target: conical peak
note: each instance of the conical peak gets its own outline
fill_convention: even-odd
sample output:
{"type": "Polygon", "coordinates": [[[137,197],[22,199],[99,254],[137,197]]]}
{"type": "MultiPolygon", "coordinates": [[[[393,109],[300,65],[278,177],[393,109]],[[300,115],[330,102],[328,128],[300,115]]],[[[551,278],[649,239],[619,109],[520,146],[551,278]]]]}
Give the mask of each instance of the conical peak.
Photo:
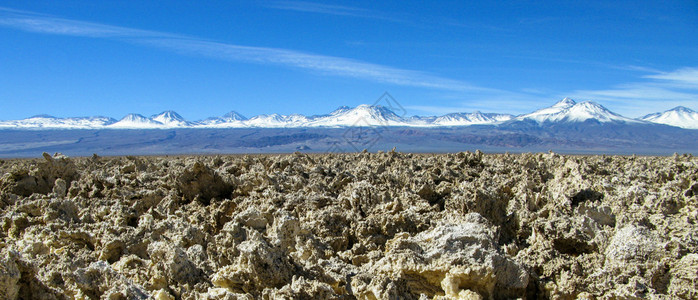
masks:
{"type": "Polygon", "coordinates": [[[568,97],[566,97],[552,106],[555,107],[570,107],[576,104],[576,102],[572,99],[568,97]]]}

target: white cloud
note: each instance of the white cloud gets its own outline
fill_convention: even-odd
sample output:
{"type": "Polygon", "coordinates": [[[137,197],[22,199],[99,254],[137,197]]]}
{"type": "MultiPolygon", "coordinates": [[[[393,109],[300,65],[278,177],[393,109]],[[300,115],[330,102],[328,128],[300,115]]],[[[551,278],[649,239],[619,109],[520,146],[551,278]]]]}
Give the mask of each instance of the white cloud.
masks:
{"type": "MultiPolygon", "coordinates": [[[[641,77],[644,81],[633,82],[602,89],[585,89],[548,96],[545,92],[532,89],[523,89],[517,92],[481,87],[462,81],[442,77],[424,72],[393,67],[346,58],[315,54],[287,49],[238,45],[211,41],[195,37],[73,20],[4,8],[0,7],[0,26],[30,32],[58,35],[112,39],[151,46],[192,55],[212,57],[223,60],[288,67],[329,75],[361,79],[381,83],[430,89],[436,91],[447,91],[456,98],[442,106],[412,106],[411,109],[423,112],[443,113],[479,110],[493,112],[525,113],[532,109],[546,106],[568,96],[578,100],[593,100],[625,115],[635,117],[681,105],[698,109],[698,67],[687,67],[665,72],[637,66],[623,67],[629,70],[652,73],[641,77]]],[[[302,2],[275,2],[276,8],[321,13],[371,17],[373,12],[358,8],[302,2]]],[[[445,99],[443,95],[435,98],[445,99]]]]}
{"type": "Polygon", "coordinates": [[[464,82],[438,77],[417,71],[401,69],[344,58],[305,53],[291,50],[274,48],[242,46],[201,40],[181,39],[154,39],[145,41],[153,45],[192,54],[214,57],[227,60],[279,65],[287,66],[316,71],[333,75],[357,78],[399,85],[451,90],[478,90],[483,89],[464,82]]]}
{"type": "Polygon", "coordinates": [[[0,26],[8,27],[30,32],[49,34],[76,36],[99,38],[113,38],[126,37],[130,38],[147,37],[161,37],[165,36],[174,37],[175,35],[143,30],[85,22],[47,16],[43,15],[0,8],[0,26]]]}
{"type": "Polygon", "coordinates": [[[629,116],[636,117],[655,112],[666,110],[676,106],[686,106],[695,109],[698,104],[698,68],[687,67],[667,72],[658,72],[641,77],[649,80],[618,85],[608,89],[592,90],[581,90],[575,91],[569,95],[574,98],[606,102],[609,108],[622,111],[629,116]]]}
{"type": "Polygon", "coordinates": [[[267,4],[266,7],[275,9],[293,11],[311,13],[345,16],[365,18],[382,20],[394,22],[404,22],[403,20],[396,18],[374,11],[368,9],[337,5],[333,5],[301,1],[274,1],[267,4]]]}
{"type": "Polygon", "coordinates": [[[626,99],[663,101],[674,100],[691,100],[698,101],[697,94],[670,88],[670,87],[659,85],[655,83],[633,83],[631,84],[622,84],[609,89],[597,90],[586,90],[576,91],[572,94],[577,97],[596,99],[612,100],[615,101],[626,99]]]}
{"type": "Polygon", "coordinates": [[[488,112],[494,112],[518,114],[531,112],[536,109],[548,106],[565,97],[569,97],[577,101],[585,101],[589,100],[597,102],[616,112],[629,117],[640,117],[651,113],[664,111],[677,106],[683,106],[698,110],[698,68],[686,67],[671,71],[658,71],[654,69],[633,66],[627,68],[636,71],[644,71],[652,74],[640,76],[637,82],[620,84],[602,89],[594,89],[576,90],[569,92],[556,92],[548,90],[530,89],[521,89],[519,93],[502,91],[495,93],[471,93],[467,98],[473,100],[467,101],[453,101],[442,106],[438,105],[423,106],[425,105],[405,106],[409,109],[418,112],[442,114],[456,112],[471,112],[477,110],[488,112]]]}
{"type": "MultiPolygon", "coordinates": [[[[563,98],[556,99],[548,95],[537,95],[526,93],[518,93],[501,91],[496,92],[476,93],[476,95],[461,95],[442,105],[435,103],[432,105],[405,105],[404,107],[409,110],[409,114],[426,115],[442,115],[450,113],[470,113],[476,111],[480,111],[484,113],[506,113],[515,115],[528,113],[536,109],[552,105],[563,98]]],[[[440,99],[445,97],[436,97],[440,99]]]]}
{"type": "Polygon", "coordinates": [[[662,83],[677,87],[689,89],[698,89],[698,68],[683,68],[670,72],[661,72],[658,74],[644,76],[646,78],[662,80],[662,83]]]}
{"type": "Polygon", "coordinates": [[[352,16],[364,16],[370,12],[369,10],[365,9],[336,5],[332,5],[300,1],[275,1],[268,4],[268,7],[277,9],[316,13],[352,16]]]}
{"type": "Polygon", "coordinates": [[[106,25],[95,23],[71,20],[5,9],[0,9],[0,26],[8,27],[30,32],[97,38],[109,38],[150,45],[191,54],[214,57],[227,60],[263,64],[277,65],[315,71],[331,75],[356,78],[383,83],[443,90],[462,91],[486,91],[490,89],[475,86],[466,82],[445,78],[419,71],[402,69],[345,58],[314,54],[280,48],[258,47],[238,45],[209,41],[202,39],[160,32],[106,25]]]}

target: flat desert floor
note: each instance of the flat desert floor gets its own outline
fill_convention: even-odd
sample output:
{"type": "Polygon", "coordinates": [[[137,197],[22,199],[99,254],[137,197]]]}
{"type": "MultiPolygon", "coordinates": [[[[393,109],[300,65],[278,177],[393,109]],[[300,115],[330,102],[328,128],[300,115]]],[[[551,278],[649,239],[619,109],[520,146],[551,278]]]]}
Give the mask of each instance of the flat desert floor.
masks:
{"type": "Polygon", "coordinates": [[[510,155],[481,153],[423,154],[383,152],[376,153],[150,157],[69,157],[45,154],[41,159],[0,161],[0,299],[286,299],[576,299],[698,298],[698,159],[690,155],[659,157],[637,156],[567,156],[551,153],[510,155]]]}

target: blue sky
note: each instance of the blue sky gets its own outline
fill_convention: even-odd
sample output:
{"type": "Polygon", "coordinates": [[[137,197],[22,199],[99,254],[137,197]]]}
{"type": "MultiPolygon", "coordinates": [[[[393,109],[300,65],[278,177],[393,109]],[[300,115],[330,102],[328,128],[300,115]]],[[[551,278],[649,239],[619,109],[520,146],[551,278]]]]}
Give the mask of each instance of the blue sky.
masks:
{"type": "Polygon", "coordinates": [[[234,110],[248,117],[264,113],[324,114],[342,105],[371,104],[387,90],[410,114],[437,115],[453,112],[483,111],[519,114],[550,105],[563,97],[595,101],[621,114],[634,117],[683,105],[698,110],[698,1],[362,1],[340,2],[268,1],[0,1],[0,119],[19,119],[38,114],[50,114],[61,117],[103,115],[121,119],[127,113],[155,114],[165,110],[175,110],[190,121],[218,115],[234,110]]]}

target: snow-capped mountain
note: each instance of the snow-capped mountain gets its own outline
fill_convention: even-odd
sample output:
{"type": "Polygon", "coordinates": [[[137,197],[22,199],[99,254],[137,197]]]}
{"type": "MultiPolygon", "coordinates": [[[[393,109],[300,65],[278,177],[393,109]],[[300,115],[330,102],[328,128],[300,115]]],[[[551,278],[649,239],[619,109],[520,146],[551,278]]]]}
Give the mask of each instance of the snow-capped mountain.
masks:
{"type": "Polygon", "coordinates": [[[245,127],[243,121],[248,120],[246,117],[234,111],[232,111],[220,117],[213,117],[197,122],[196,126],[215,128],[232,128],[245,127]]]}
{"type": "Polygon", "coordinates": [[[348,106],[341,106],[335,110],[334,111],[329,114],[331,115],[338,115],[346,112],[352,110],[352,108],[348,106]]]}
{"type": "Polygon", "coordinates": [[[232,111],[222,116],[221,119],[222,119],[229,122],[230,121],[243,121],[248,119],[244,116],[235,111],[232,111]]]}
{"type": "Polygon", "coordinates": [[[149,118],[139,114],[129,114],[117,122],[116,122],[105,127],[107,128],[114,129],[154,129],[177,128],[183,128],[190,127],[194,124],[185,120],[184,118],[174,111],[165,111],[161,113],[154,115],[149,118]]]}
{"type": "Polygon", "coordinates": [[[151,120],[158,122],[169,128],[178,127],[186,127],[190,125],[186,120],[177,113],[173,111],[165,111],[161,113],[150,117],[151,120]]]}
{"type": "Polygon", "coordinates": [[[310,127],[335,127],[358,126],[409,126],[410,124],[390,110],[382,106],[360,105],[354,108],[341,107],[334,111],[328,115],[315,117],[307,125],[310,127]]]}
{"type": "Polygon", "coordinates": [[[309,119],[303,115],[297,114],[288,115],[272,114],[269,115],[263,114],[251,118],[243,122],[247,127],[277,128],[290,127],[304,127],[304,125],[308,123],[309,119]]]}
{"type": "Polygon", "coordinates": [[[576,102],[569,98],[564,98],[564,99],[549,107],[537,110],[531,113],[522,115],[515,118],[518,120],[522,120],[529,119],[534,120],[540,123],[544,122],[550,119],[550,117],[560,115],[570,108],[576,104],[576,102]]]}
{"type": "Polygon", "coordinates": [[[116,120],[111,118],[98,116],[96,117],[59,118],[48,115],[38,115],[26,119],[7,121],[0,121],[0,128],[34,128],[57,129],[86,129],[101,128],[116,122],[116,120]]]}
{"type": "Polygon", "coordinates": [[[165,126],[164,124],[159,122],[143,116],[139,114],[129,114],[117,122],[109,125],[108,124],[107,128],[120,129],[149,129],[164,128],[165,126]]]}
{"type": "Polygon", "coordinates": [[[692,110],[683,106],[679,106],[672,109],[662,112],[655,113],[647,115],[639,119],[646,121],[655,123],[669,125],[689,129],[698,129],[698,112],[692,110]]]}
{"type": "Polygon", "coordinates": [[[43,115],[20,120],[0,121],[0,129],[162,129],[185,128],[330,128],[358,126],[448,127],[466,126],[475,125],[516,126],[521,122],[540,125],[577,123],[592,120],[602,123],[633,124],[645,124],[658,123],[691,129],[698,129],[698,113],[684,107],[678,107],[665,112],[648,115],[640,119],[632,119],[617,114],[594,102],[588,101],[577,103],[568,97],[553,105],[530,113],[517,116],[507,114],[472,112],[474,113],[453,113],[440,116],[415,116],[407,117],[399,116],[389,109],[382,106],[360,105],[354,108],[343,106],[328,114],[309,116],[294,114],[289,115],[269,114],[258,115],[248,119],[239,113],[232,111],[220,117],[215,117],[193,122],[188,121],[174,111],[166,111],[148,118],[138,114],[130,114],[118,121],[104,117],[78,118],[59,118],[43,115]]]}
{"type": "Polygon", "coordinates": [[[489,124],[493,124],[510,120],[515,116],[507,114],[486,113],[482,113],[478,111],[471,113],[453,113],[438,117],[430,124],[437,126],[463,126],[472,125],[489,124]]]}
{"type": "Polygon", "coordinates": [[[577,103],[573,100],[569,98],[565,98],[552,106],[538,110],[532,113],[518,116],[514,119],[521,121],[526,120],[532,120],[540,124],[547,123],[561,123],[582,122],[591,119],[603,123],[611,122],[632,123],[637,123],[639,121],[619,115],[592,101],[588,101],[577,103]]]}

